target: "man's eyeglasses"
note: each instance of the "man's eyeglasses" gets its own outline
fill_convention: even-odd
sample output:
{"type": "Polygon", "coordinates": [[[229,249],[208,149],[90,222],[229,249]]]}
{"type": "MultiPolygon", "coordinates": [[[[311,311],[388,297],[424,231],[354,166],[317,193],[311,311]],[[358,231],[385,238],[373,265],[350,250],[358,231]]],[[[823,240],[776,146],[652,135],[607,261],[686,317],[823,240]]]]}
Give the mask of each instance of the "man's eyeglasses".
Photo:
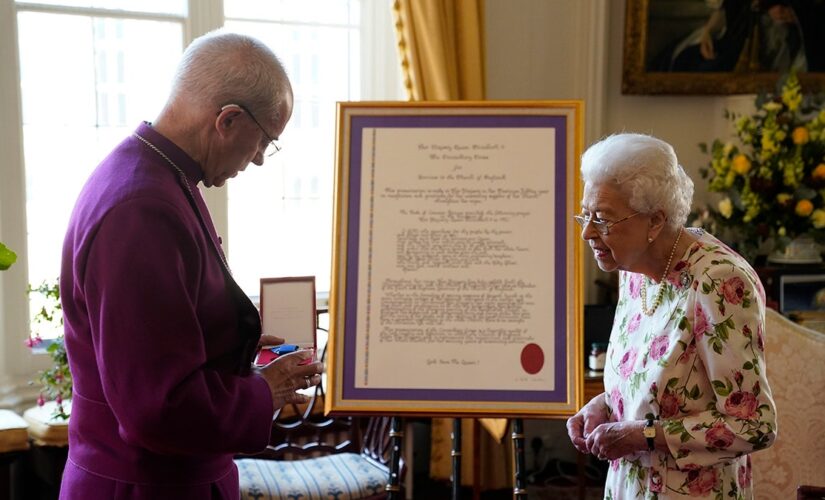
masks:
{"type": "Polygon", "coordinates": [[[594,218],[581,214],[574,216],[574,220],[584,229],[588,223],[592,224],[596,230],[598,232],[602,235],[609,235],[609,228],[633,217],[642,212],[636,212],[616,221],[609,221],[598,218],[594,218]]]}
{"type": "Polygon", "coordinates": [[[241,109],[248,114],[253,121],[260,129],[268,140],[269,141],[264,153],[265,157],[270,157],[281,150],[281,147],[276,143],[277,139],[272,138],[265,129],[255,117],[249,109],[242,105],[238,104],[228,104],[221,107],[221,111],[225,110],[228,107],[236,107],[241,109]]]}

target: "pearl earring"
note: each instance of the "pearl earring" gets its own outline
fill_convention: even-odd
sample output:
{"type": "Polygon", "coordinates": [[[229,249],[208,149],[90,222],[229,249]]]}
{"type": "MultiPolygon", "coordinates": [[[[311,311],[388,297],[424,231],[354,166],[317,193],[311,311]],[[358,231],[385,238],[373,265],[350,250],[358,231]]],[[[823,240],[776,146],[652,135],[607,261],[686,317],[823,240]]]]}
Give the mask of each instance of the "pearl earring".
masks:
{"type": "Polygon", "coordinates": [[[652,243],[653,239],[652,237],[648,237],[647,241],[649,242],[647,243],[652,243]]]}

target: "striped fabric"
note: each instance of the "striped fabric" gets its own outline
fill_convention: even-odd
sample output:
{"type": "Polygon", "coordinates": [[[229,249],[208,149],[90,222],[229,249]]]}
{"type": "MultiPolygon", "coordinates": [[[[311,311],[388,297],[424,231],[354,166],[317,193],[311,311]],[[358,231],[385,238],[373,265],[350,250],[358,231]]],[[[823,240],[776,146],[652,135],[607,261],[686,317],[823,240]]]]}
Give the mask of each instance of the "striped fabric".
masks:
{"type": "Polygon", "coordinates": [[[388,481],[387,473],[372,464],[359,454],[349,453],[340,453],[311,459],[282,461],[244,458],[235,460],[239,472],[241,495],[241,500],[268,500],[272,499],[295,500],[351,500],[367,498],[382,492],[388,481]]]}

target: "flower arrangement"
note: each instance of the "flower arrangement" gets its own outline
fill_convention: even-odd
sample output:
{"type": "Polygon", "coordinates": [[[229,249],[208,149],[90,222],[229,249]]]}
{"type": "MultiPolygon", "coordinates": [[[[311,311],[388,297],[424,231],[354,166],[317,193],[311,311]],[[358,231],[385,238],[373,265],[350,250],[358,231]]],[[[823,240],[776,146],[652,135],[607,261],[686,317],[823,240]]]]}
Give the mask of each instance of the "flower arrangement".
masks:
{"type": "MultiPolygon", "coordinates": [[[[64,420],[68,419],[70,411],[66,405],[72,394],[72,380],[62,334],[62,331],[55,339],[49,342],[45,350],[50,356],[54,365],[49,369],[40,372],[38,379],[42,387],[37,403],[40,407],[45,405],[47,398],[55,402],[55,409],[52,417],[64,420]]],[[[44,328],[62,328],[63,321],[58,282],[51,283],[45,282],[35,288],[29,286],[28,294],[39,294],[43,300],[42,308],[33,316],[33,323],[44,328]]],[[[28,347],[33,348],[45,343],[38,330],[25,342],[28,347]]]]}
{"type": "MultiPolygon", "coordinates": [[[[821,94],[803,95],[796,73],[789,73],[778,94],[763,94],[756,97],[754,114],[740,116],[726,111],[725,115],[734,125],[738,144],[715,139],[710,148],[711,161],[709,168],[699,169],[702,177],[709,180],[709,190],[724,195],[715,208],[710,207],[700,214],[699,223],[706,226],[713,232],[720,226],[729,234],[728,241],[738,241],[740,253],[754,253],[769,237],[780,250],[798,236],[807,235],[819,242],[825,241],[825,105],[825,97],[821,94]]],[[[700,144],[701,151],[708,153],[707,144],[700,144]]]]}

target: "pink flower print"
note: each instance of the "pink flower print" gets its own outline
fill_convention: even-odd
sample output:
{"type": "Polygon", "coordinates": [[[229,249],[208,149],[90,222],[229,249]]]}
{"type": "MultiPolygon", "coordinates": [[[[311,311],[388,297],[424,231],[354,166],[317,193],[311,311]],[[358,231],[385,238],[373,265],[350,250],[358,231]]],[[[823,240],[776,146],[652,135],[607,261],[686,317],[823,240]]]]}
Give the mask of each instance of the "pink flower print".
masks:
{"type": "Polygon", "coordinates": [[[747,324],[743,326],[742,332],[745,337],[750,338],[752,337],[752,331],[749,326],[747,324]]]}
{"type": "Polygon", "coordinates": [[[610,394],[610,401],[611,405],[616,415],[618,421],[621,421],[623,419],[624,411],[624,404],[622,395],[618,387],[614,387],[610,394]]]}
{"type": "Polygon", "coordinates": [[[610,460],[609,465],[610,467],[614,472],[618,470],[619,468],[620,463],[619,459],[615,459],[617,460],[610,460]]]}
{"type": "Polygon", "coordinates": [[[726,449],[733,443],[735,436],[733,432],[721,421],[717,421],[707,431],[705,435],[705,439],[709,447],[712,447],[720,449],[726,449]]]}
{"type": "Polygon", "coordinates": [[[738,469],[738,486],[741,488],[748,488],[751,484],[752,473],[751,464],[751,459],[749,455],[746,455],[746,463],[738,469]]]}
{"type": "Polygon", "coordinates": [[[635,364],[637,357],[637,350],[633,348],[625,352],[619,364],[619,372],[623,379],[627,379],[633,372],[633,368],[635,364]]]}
{"type": "Polygon", "coordinates": [[[736,370],[734,373],[734,379],[737,384],[740,388],[743,380],[743,376],[741,372],[742,371],[736,370]]]}
{"type": "Polygon", "coordinates": [[[634,274],[636,273],[630,275],[628,282],[628,286],[631,298],[636,299],[640,297],[641,286],[641,282],[642,278],[641,274],[634,274]]]}
{"type": "Polygon", "coordinates": [[[683,287],[681,281],[682,281],[681,270],[685,268],[688,264],[684,261],[678,261],[674,266],[668,274],[666,278],[670,284],[678,289],[683,287]]]}
{"type": "Polygon", "coordinates": [[[681,405],[681,400],[677,394],[668,389],[664,389],[660,403],[660,417],[663,419],[669,418],[675,416],[679,413],[679,408],[681,405]]]}
{"type": "Polygon", "coordinates": [[[661,358],[668,352],[669,346],[669,340],[667,335],[661,335],[654,338],[651,344],[650,352],[650,356],[653,360],[657,360],[661,358]]]}
{"type": "Polygon", "coordinates": [[[638,330],[641,320],[641,315],[642,314],[638,313],[632,318],[631,318],[630,322],[628,325],[628,333],[632,334],[633,333],[638,330]]]}
{"type": "Polygon", "coordinates": [[[734,305],[738,305],[742,301],[745,290],[745,285],[743,280],[739,276],[735,276],[726,280],[725,280],[721,287],[722,294],[727,302],[734,305]]]}
{"type": "Polygon", "coordinates": [[[741,391],[733,391],[727,398],[725,402],[725,409],[728,414],[740,419],[752,420],[756,415],[756,410],[758,406],[758,401],[753,393],[741,391]]]}
{"type": "Polygon", "coordinates": [[[696,307],[695,312],[694,337],[696,341],[700,341],[705,332],[710,331],[710,325],[708,321],[707,316],[701,304],[697,304],[696,307]]]}
{"type": "Polygon", "coordinates": [[[658,470],[653,469],[650,475],[649,487],[650,491],[655,493],[662,492],[663,484],[661,476],[658,470]]]}
{"type": "Polygon", "coordinates": [[[691,496],[705,496],[716,487],[719,481],[717,470],[714,468],[702,468],[700,469],[690,471],[687,476],[687,488],[691,496]]]}
{"type": "Polygon", "coordinates": [[[684,352],[680,356],[677,363],[689,363],[696,351],[696,344],[692,341],[686,348],[684,352]]]}

